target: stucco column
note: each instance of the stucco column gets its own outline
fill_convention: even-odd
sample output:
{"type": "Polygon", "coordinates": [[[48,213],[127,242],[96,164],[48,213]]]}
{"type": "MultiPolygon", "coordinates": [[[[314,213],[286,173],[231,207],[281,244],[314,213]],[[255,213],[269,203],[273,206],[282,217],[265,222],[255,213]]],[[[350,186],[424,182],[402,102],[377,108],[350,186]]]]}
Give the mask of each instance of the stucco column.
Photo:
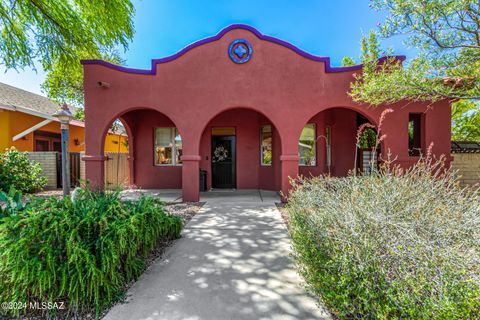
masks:
{"type": "Polygon", "coordinates": [[[103,189],[104,185],[104,163],[105,159],[104,155],[90,155],[86,154],[82,159],[85,163],[85,169],[86,179],[89,184],[89,187],[95,189],[103,189]]]}
{"type": "Polygon", "coordinates": [[[286,202],[287,200],[288,193],[291,188],[290,180],[291,178],[295,179],[298,175],[298,164],[299,158],[298,154],[293,154],[287,155],[283,154],[280,156],[281,168],[281,184],[282,198],[282,202],[286,202]]]}
{"type": "Polygon", "coordinates": [[[127,160],[128,160],[129,170],[129,185],[133,186],[136,184],[135,173],[135,165],[134,161],[135,157],[134,146],[134,139],[133,135],[129,135],[128,137],[129,141],[129,150],[127,160]]]}
{"type": "Polygon", "coordinates": [[[416,161],[414,157],[409,157],[408,152],[408,127],[409,117],[408,112],[398,112],[394,111],[393,113],[387,114],[380,129],[380,134],[385,137],[382,143],[381,159],[385,161],[394,161],[394,165],[399,165],[406,169],[416,161]]]}
{"type": "Polygon", "coordinates": [[[181,157],[182,161],[182,196],[184,202],[199,202],[199,163],[202,158],[198,155],[184,155],[181,157]]]}

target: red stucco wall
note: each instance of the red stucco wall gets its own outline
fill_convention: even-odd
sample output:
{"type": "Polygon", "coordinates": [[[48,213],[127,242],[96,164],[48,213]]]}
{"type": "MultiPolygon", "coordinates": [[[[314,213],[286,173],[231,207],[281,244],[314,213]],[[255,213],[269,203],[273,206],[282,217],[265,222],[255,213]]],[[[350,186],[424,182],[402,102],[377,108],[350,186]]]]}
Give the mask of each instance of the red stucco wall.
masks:
{"type": "MultiPolygon", "coordinates": [[[[280,41],[262,35],[257,31],[247,26],[234,26],[223,31],[216,37],[191,46],[175,56],[154,63],[152,69],[144,72],[113,67],[97,61],[84,61],[84,83],[85,93],[87,178],[95,185],[103,184],[103,138],[112,120],[121,117],[131,132],[129,139],[134,147],[130,155],[134,167],[131,171],[133,183],[145,188],[183,186],[184,200],[198,200],[198,172],[200,167],[210,169],[204,158],[209,142],[205,129],[212,121],[226,127],[226,122],[238,126],[237,149],[241,159],[237,168],[238,187],[253,188],[259,187],[280,189],[286,193],[289,188],[289,176],[294,177],[308,169],[298,167],[298,138],[304,125],[323,111],[335,108],[345,108],[353,111],[341,110],[329,115],[319,116],[318,121],[334,121],[335,130],[332,134],[332,162],[335,174],[344,174],[353,164],[352,158],[355,124],[353,110],[361,113],[373,123],[377,123],[381,112],[388,107],[395,110],[385,118],[382,132],[387,135],[381,148],[391,151],[398,164],[410,166],[417,159],[408,156],[408,144],[407,133],[409,112],[425,112],[424,145],[434,142],[433,152],[437,155],[450,153],[450,107],[448,102],[424,103],[401,102],[393,105],[374,108],[352,102],[348,94],[353,75],[360,68],[332,69],[327,58],[314,57],[280,41]],[[168,121],[164,117],[137,111],[140,109],[151,109],[166,116],[181,132],[183,143],[183,166],[174,168],[152,168],[153,136],[152,126],[168,121]],[[277,147],[272,168],[259,168],[258,114],[262,115],[275,126],[277,147]],[[240,38],[249,41],[253,50],[251,60],[241,65],[232,62],[227,52],[231,42],[240,38]],[[259,112],[238,111],[237,116],[225,111],[235,108],[245,108],[259,112]],[[97,86],[99,81],[108,82],[108,87],[97,86]]],[[[319,163],[324,163],[319,153],[319,163]]],[[[318,150],[323,150],[319,142],[318,150]]],[[[322,171],[320,167],[312,171],[322,171]]]]}
{"type": "Polygon", "coordinates": [[[135,184],[143,188],[160,188],[177,189],[182,187],[182,166],[159,166],[154,165],[154,128],[161,127],[175,127],[174,123],[166,116],[156,111],[150,110],[140,110],[132,113],[128,121],[130,123],[136,124],[133,128],[133,135],[136,137],[134,146],[134,165],[136,174],[135,184]]]}
{"type": "Polygon", "coordinates": [[[200,168],[207,171],[208,187],[211,188],[211,136],[212,128],[217,127],[231,127],[235,128],[236,134],[236,157],[237,189],[256,189],[279,190],[279,163],[278,159],[280,152],[280,143],[278,133],[274,130],[272,142],[273,146],[273,162],[271,166],[260,166],[260,129],[262,125],[272,124],[267,119],[256,111],[245,109],[233,109],[222,113],[210,121],[202,135],[200,150],[200,154],[202,158],[200,162],[200,168]]]}
{"type": "MultiPolygon", "coordinates": [[[[354,168],[355,156],[356,130],[357,113],[351,110],[340,108],[335,108],[321,112],[307,122],[316,124],[316,133],[317,137],[321,136],[325,136],[325,127],[330,125],[331,131],[331,174],[334,176],[346,176],[350,170],[354,168]]],[[[317,146],[316,153],[317,161],[316,166],[299,166],[299,173],[306,177],[329,173],[326,164],[326,150],[325,139],[320,137],[317,141],[317,146]]]]}

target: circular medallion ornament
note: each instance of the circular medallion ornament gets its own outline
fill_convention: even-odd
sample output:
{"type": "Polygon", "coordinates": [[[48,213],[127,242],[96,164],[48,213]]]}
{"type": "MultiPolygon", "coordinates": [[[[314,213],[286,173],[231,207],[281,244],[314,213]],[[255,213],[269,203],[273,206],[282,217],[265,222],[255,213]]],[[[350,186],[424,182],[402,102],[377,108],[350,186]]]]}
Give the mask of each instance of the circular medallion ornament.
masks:
{"type": "Polygon", "coordinates": [[[246,62],[250,60],[252,54],[252,50],[251,46],[247,40],[242,39],[239,39],[232,41],[229,47],[228,53],[232,61],[238,64],[241,64],[246,62]]]}

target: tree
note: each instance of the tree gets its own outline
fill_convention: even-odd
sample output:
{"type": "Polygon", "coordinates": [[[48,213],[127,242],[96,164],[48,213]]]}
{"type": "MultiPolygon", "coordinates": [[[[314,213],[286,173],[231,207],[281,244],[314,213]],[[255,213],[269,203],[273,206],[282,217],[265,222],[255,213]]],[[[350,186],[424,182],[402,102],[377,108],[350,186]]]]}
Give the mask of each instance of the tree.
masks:
{"type": "Polygon", "coordinates": [[[480,99],[480,1],[474,0],[371,0],[371,7],[376,10],[387,10],[388,15],[384,23],[380,23],[380,33],[384,38],[402,34],[408,35],[408,44],[420,49],[420,55],[404,66],[396,58],[390,58],[381,63],[378,62],[378,46],[375,41],[375,36],[372,32],[368,39],[362,38],[362,61],[365,65],[363,72],[356,75],[356,79],[351,88],[351,96],[356,101],[369,103],[375,105],[386,103],[394,103],[402,100],[421,101],[437,101],[443,99],[457,100],[462,99],[480,99]]]}
{"type": "Polygon", "coordinates": [[[342,66],[352,66],[357,64],[353,58],[348,56],[344,56],[341,63],[342,66]]]}
{"type": "Polygon", "coordinates": [[[47,80],[43,88],[51,98],[60,98],[78,104],[82,101],[82,89],[78,81],[81,77],[81,66],[78,60],[86,58],[105,58],[109,60],[118,59],[118,55],[110,53],[120,46],[126,49],[134,33],[133,22],[134,8],[130,0],[110,0],[106,1],[90,0],[27,0],[23,1],[9,0],[0,0],[0,63],[8,69],[22,69],[26,67],[34,67],[34,62],[39,61],[47,74],[47,80]]]}
{"type": "Polygon", "coordinates": [[[472,101],[462,100],[453,104],[452,113],[452,140],[463,141],[480,141],[480,109],[478,103],[472,101]]]}
{"type": "Polygon", "coordinates": [[[74,115],[74,119],[81,121],[85,121],[85,113],[83,108],[76,108],[73,117],[74,115]]]}
{"type": "MultiPolygon", "coordinates": [[[[83,68],[79,61],[72,65],[71,63],[66,64],[61,61],[57,61],[54,65],[52,70],[48,73],[44,82],[41,86],[43,91],[47,93],[49,97],[60,102],[66,102],[75,106],[78,107],[83,107],[83,99],[84,95],[83,90],[83,68]]],[[[102,54],[96,58],[108,61],[112,63],[119,64],[122,62],[117,52],[113,52],[109,54],[102,54]]],[[[87,54],[80,54],[78,60],[92,58],[87,54]]]]}

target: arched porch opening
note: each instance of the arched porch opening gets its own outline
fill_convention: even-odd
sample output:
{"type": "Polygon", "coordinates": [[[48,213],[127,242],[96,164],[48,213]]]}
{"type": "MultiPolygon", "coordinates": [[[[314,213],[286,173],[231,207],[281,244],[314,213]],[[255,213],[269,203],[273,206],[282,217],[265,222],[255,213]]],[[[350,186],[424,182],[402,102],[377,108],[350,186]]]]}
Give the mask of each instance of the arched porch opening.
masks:
{"type": "MultiPolygon", "coordinates": [[[[357,135],[361,126],[367,124],[366,128],[368,128],[376,134],[375,122],[364,114],[348,108],[342,107],[335,107],[321,111],[309,119],[303,128],[300,135],[298,144],[299,160],[299,174],[307,177],[311,176],[328,175],[339,177],[347,176],[349,172],[355,169],[362,171],[368,169],[371,155],[371,148],[364,145],[357,147],[357,135]]],[[[367,134],[372,132],[367,130],[367,134]]]]}
{"type": "Polygon", "coordinates": [[[130,176],[130,160],[129,146],[130,140],[129,133],[130,129],[126,123],[122,118],[117,118],[110,124],[109,129],[105,135],[104,140],[104,147],[105,183],[104,181],[105,188],[111,189],[120,188],[126,188],[133,184],[133,177],[130,176]]]}
{"type": "Polygon", "coordinates": [[[260,189],[276,191],[281,190],[281,165],[280,161],[281,149],[280,134],[271,120],[262,113],[252,109],[239,107],[224,111],[214,116],[205,127],[201,136],[199,147],[201,159],[199,165],[201,170],[206,171],[206,190],[217,189],[260,189]]]}
{"type": "Polygon", "coordinates": [[[148,108],[133,108],[116,116],[105,129],[103,136],[104,147],[105,177],[105,187],[115,187],[116,174],[115,169],[119,171],[119,186],[147,189],[182,189],[182,140],[179,130],[176,125],[167,115],[154,109],[148,108]],[[114,144],[118,150],[126,151],[123,146],[116,143],[128,143],[128,155],[122,154],[118,156],[109,152],[110,147],[108,143],[114,144]],[[111,131],[112,125],[126,136],[126,141],[118,141],[118,137],[111,131]],[[128,181],[126,184],[121,173],[128,165],[128,181]],[[118,169],[115,163],[108,163],[117,160],[120,167],[118,169]],[[113,173],[113,177],[108,176],[113,173]],[[113,184],[108,181],[113,180],[113,184]]]}

